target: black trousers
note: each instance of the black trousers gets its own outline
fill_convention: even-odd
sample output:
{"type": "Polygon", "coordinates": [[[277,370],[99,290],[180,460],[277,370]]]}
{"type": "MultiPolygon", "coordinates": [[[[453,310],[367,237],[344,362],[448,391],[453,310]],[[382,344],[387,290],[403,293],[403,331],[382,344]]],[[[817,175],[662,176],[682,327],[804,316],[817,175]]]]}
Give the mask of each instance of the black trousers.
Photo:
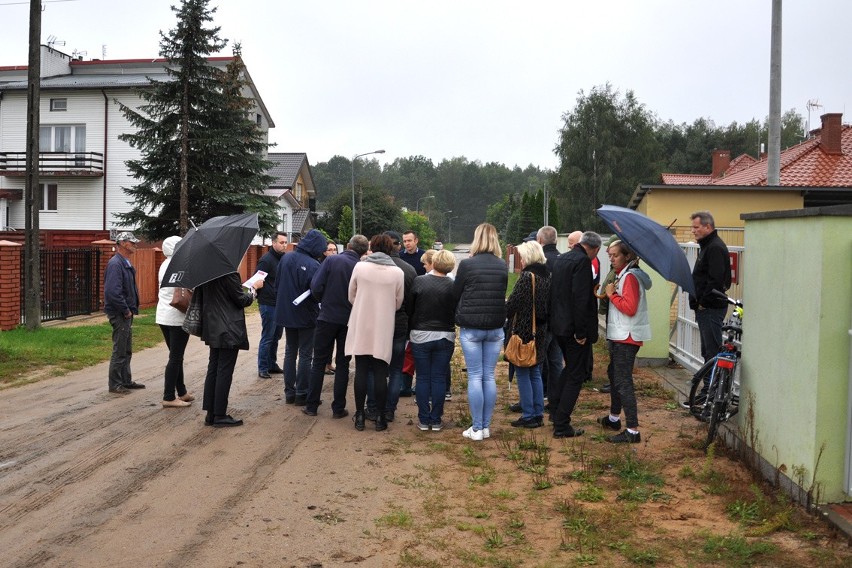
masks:
{"type": "Polygon", "coordinates": [[[376,407],[380,411],[386,408],[388,388],[389,363],[369,355],[355,355],[356,364],[354,388],[356,411],[363,412],[369,383],[369,374],[373,373],[373,385],[376,407]]]}
{"type": "Polygon", "coordinates": [[[325,369],[331,359],[336,344],[335,372],[334,379],[332,410],[338,412],[344,410],[346,405],[346,397],[349,380],[349,364],[351,357],[345,356],[345,343],[348,329],[347,324],[339,324],[318,320],[314,332],[313,357],[310,379],[307,394],[306,407],[311,410],[316,411],[320,401],[320,397],[324,382],[325,369]]]}
{"type": "Polygon", "coordinates": [[[189,339],[189,334],[184,331],[181,326],[173,326],[159,325],[169,351],[169,355],[168,362],[165,369],[164,382],[165,383],[163,400],[168,401],[175,400],[176,396],[184,396],[187,392],[184,381],[183,363],[185,350],[189,339]]]}
{"type": "Polygon", "coordinates": [[[215,417],[227,415],[229,393],[239,350],[238,349],[216,348],[211,347],[209,357],[207,373],[205,380],[203,402],[202,408],[215,417]]]}
{"type": "Polygon", "coordinates": [[[565,430],[570,426],[572,413],[575,406],[584,381],[586,380],[590,373],[588,361],[593,344],[587,340],[585,344],[581,345],[572,337],[556,336],[565,361],[565,366],[556,384],[550,385],[548,390],[549,400],[553,415],[554,429],[559,430],[565,430]]]}

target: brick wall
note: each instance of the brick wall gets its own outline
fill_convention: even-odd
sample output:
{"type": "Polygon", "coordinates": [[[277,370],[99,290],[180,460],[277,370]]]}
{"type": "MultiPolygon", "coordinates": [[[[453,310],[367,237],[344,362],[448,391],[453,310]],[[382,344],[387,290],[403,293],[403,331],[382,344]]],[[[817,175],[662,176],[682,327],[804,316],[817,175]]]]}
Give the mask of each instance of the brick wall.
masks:
{"type": "Polygon", "coordinates": [[[20,244],[5,240],[0,240],[0,331],[11,330],[19,325],[21,313],[21,257],[23,248],[20,244]]]}

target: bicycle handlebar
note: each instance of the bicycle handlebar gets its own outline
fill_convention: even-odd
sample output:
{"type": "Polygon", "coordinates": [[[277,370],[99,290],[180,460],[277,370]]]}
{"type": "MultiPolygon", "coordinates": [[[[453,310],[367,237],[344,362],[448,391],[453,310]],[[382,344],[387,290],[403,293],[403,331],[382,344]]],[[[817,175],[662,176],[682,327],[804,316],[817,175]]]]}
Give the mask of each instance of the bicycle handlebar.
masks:
{"type": "Polygon", "coordinates": [[[730,297],[722,291],[717,290],[713,289],[715,290],[711,290],[711,294],[724,299],[730,304],[740,308],[744,306],[743,305],[742,300],[737,300],[730,297]]]}

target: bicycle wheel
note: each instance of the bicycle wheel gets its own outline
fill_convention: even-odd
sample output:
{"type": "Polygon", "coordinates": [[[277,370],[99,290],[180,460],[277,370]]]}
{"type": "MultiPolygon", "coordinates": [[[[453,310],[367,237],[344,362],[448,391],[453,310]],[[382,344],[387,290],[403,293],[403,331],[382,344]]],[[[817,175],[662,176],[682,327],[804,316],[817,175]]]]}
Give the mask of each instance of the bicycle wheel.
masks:
{"type": "MultiPolygon", "coordinates": [[[[705,383],[709,383],[710,378],[715,362],[715,358],[708,361],[694,374],[688,400],[689,409],[690,413],[698,419],[702,421],[702,415],[707,414],[703,411],[706,407],[707,397],[702,394],[705,383]]],[[[705,421],[709,416],[703,416],[705,421]]]]}
{"type": "Polygon", "coordinates": [[[708,398],[711,402],[707,440],[705,448],[710,446],[714,441],[716,437],[720,423],[726,419],[726,415],[729,397],[728,396],[730,385],[730,371],[724,368],[716,367],[716,391],[713,395],[712,399],[708,398]]]}

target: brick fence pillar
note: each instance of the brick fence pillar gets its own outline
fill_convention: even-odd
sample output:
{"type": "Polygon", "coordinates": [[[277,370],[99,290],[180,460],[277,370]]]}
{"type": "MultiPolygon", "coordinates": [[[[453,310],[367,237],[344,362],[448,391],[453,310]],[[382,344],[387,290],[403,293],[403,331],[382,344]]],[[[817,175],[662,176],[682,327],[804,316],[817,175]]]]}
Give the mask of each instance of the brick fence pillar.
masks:
{"type": "Polygon", "coordinates": [[[98,311],[103,310],[103,282],[106,266],[110,259],[116,254],[115,251],[116,244],[113,240],[105,240],[92,241],[91,246],[100,250],[100,264],[98,273],[100,276],[100,281],[95,283],[99,291],[98,298],[98,311]]]}
{"type": "Polygon", "coordinates": [[[21,260],[22,248],[20,244],[0,239],[0,331],[15,329],[21,323],[21,260]]]}

